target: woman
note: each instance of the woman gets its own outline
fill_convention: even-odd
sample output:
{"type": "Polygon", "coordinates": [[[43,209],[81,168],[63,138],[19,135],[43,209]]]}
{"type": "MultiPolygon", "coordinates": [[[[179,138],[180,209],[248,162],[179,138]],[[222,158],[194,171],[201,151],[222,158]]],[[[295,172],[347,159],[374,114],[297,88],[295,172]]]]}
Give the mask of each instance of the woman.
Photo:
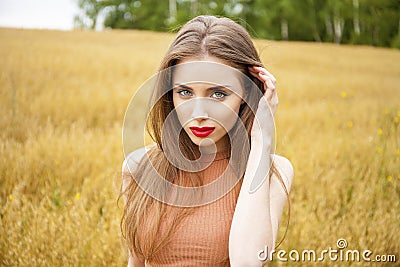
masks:
{"type": "Polygon", "coordinates": [[[249,35],[245,29],[230,19],[211,16],[198,16],[185,24],[177,34],[161,64],[151,102],[152,106],[147,123],[147,130],[155,142],[154,146],[137,150],[128,155],[123,164],[122,194],[125,201],[124,215],[121,224],[129,251],[129,266],[262,266],[263,262],[260,253],[270,253],[275,246],[278,225],[293,177],[293,167],[286,158],[272,154],[272,147],[274,130],[273,117],[277,106],[276,79],[264,68],[249,35]],[[261,251],[266,248],[270,251],[261,251]]]}

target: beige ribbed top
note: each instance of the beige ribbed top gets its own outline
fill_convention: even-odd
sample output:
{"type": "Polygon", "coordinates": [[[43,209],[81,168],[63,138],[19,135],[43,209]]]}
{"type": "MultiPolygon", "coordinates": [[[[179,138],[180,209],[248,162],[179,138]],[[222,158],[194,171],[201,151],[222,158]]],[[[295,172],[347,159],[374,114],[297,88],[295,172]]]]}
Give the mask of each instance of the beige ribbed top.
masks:
{"type": "MultiPolygon", "coordinates": [[[[237,200],[242,182],[242,178],[234,188],[221,198],[211,203],[202,206],[196,207],[194,212],[184,219],[179,225],[177,231],[173,233],[171,241],[159,251],[156,254],[150,261],[146,261],[146,266],[151,267],[161,266],[165,267],[174,266],[230,266],[229,261],[229,257],[228,244],[230,228],[237,200]]],[[[214,161],[206,169],[201,172],[202,178],[206,184],[211,182],[222,174],[228,166],[229,161],[230,151],[216,152],[214,161]]],[[[161,232],[166,231],[166,227],[162,224],[160,228],[161,232]]],[[[172,206],[167,206],[171,211],[177,207],[172,206]]]]}

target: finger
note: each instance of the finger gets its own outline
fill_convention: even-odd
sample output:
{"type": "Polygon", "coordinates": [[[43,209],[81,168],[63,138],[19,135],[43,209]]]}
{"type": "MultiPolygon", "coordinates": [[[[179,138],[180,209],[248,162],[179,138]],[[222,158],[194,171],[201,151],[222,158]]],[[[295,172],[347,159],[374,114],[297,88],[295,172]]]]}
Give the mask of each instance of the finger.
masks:
{"type": "Polygon", "coordinates": [[[272,99],[273,94],[272,90],[268,89],[267,89],[264,94],[264,95],[268,101],[269,103],[272,99]]]}
{"type": "Polygon", "coordinates": [[[252,65],[247,67],[250,69],[254,69],[259,66],[256,65],[252,65]]]}
{"type": "Polygon", "coordinates": [[[263,79],[263,80],[267,86],[267,88],[276,89],[276,86],[271,77],[268,77],[268,76],[261,73],[259,74],[263,79]]]}
{"type": "Polygon", "coordinates": [[[275,90],[276,88],[271,79],[267,79],[266,81],[267,87],[268,88],[272,90],[275,90]]]}
{"type": "Polygon", "coordinates": [[[276,82],[276,79],[274,75],[272,75],[269,71],[264,68],[260,67],[254,67],[255,70],[259,71],[265,75],[270,76],[274,83],[276,82]]]}
{"type": "Polygon", "coordinates": [[[262,72],[260,69],[256,69],[253,65],[253,67],[250,67],[248,68],[250,73],[254,74],[258,76],[259,73],[262,72]]]}
{"type": "Polygon", "coordinates": [[[249,72],[253,75],[258,76],[259,71],[258,71],[254,69],[249,68],[249,72]]]}
{"type": "Polygon", "coordinates": [[[276,88],[276,80],[275,80],[271,77],[262,73],[261,73],[258,75],[262,76],[266,83],[269,79],[270,83],[267,85],[270,87],[276,88]]]}
{"type": "Polygon", "coordinates": [[[256,72],[257,70],[253,67],[255,66],[249,66],[248,69],[250,72],[256,72]]]}
{"type": "Polygon", "coordinates": [[[249,71],[249,73],[257,78],[258,76],[258,72],[253,71],[249,71]]]}
{"type": "Polygon", "coordinates": [[[257,66],[254,66],[254,69],[262,72],[274,78],[275,79],[274,75],[271,73],[265,68],[257,66]]]}
{"type": "Polygon", "coordinates": [[[249,71],[250,73],[251,74],[256,78],[258,79],[264,83],[266,82],[266,78],[268,78],[260,72],[258,71],[249,71]]]}
{"type": "Polygon", "coordinates": [[[276,89],[276,86],[272,76],[271,77],[265,74],[260,71],[255,71],[255,68],[250,68],[249,66],[249,72],[254,76],[260,80],[264,83],[265,94],[267,95],[266,97],[268,101],[271,101],[274,93],[275,93],[276,89]]]}
{"type": "Polygon", "coordinates": [[[259,72],[250,72],[251,75],[256,78],[260,80],[261,80],[259,74],[259,72]]]}

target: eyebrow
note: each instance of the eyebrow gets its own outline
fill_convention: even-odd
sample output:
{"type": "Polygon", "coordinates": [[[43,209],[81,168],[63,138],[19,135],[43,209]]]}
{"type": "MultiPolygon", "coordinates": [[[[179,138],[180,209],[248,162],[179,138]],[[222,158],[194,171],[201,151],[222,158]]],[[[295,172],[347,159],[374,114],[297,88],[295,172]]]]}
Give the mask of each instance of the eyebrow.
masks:
{"type": "MultiPolygon", "coordinates": [[[[210,91],[222,88],[231,87],[230,85],[217,85],[219,86],[210,87],[205,90],[210,91]]],[[[181,88],[193,90],[194,89],[186,85],[177,83],[176,82],[175,86],[181,87],[181,88]]]]}

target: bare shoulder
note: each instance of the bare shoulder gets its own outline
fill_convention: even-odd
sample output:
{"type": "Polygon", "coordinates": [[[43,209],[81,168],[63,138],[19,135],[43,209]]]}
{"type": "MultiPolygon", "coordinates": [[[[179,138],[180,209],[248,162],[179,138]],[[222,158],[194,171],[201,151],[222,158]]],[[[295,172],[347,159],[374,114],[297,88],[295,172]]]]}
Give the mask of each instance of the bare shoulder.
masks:
{"type": "Polygon", "coordinates": [[[272,154],[272,160],[276,167],[284,182],[287,189],[290,190],[291,185],[294,177],[294,169],[292,164],[289,159],[286,158],[286,157],[275,154],[272,154]]]}
{"type": "Polygon", "coordinates": [[[146,147],[142,147],[129,153],[125,158],[122,165],[122,170],[123,172],[126,171],[134,172],[137,166],[140,162],[143,157],[146,153],[152,146],[148,146],[146,147]]]}
{"type": "Polygon", "coordinates": [[[125,158],[122,164],[122,190],[124,191],[128,185],[131,181],[132,175],[136,170],[141,160],[146,153],[149,148],[150,147],[143,147],[129,153],[125,158]]]}

